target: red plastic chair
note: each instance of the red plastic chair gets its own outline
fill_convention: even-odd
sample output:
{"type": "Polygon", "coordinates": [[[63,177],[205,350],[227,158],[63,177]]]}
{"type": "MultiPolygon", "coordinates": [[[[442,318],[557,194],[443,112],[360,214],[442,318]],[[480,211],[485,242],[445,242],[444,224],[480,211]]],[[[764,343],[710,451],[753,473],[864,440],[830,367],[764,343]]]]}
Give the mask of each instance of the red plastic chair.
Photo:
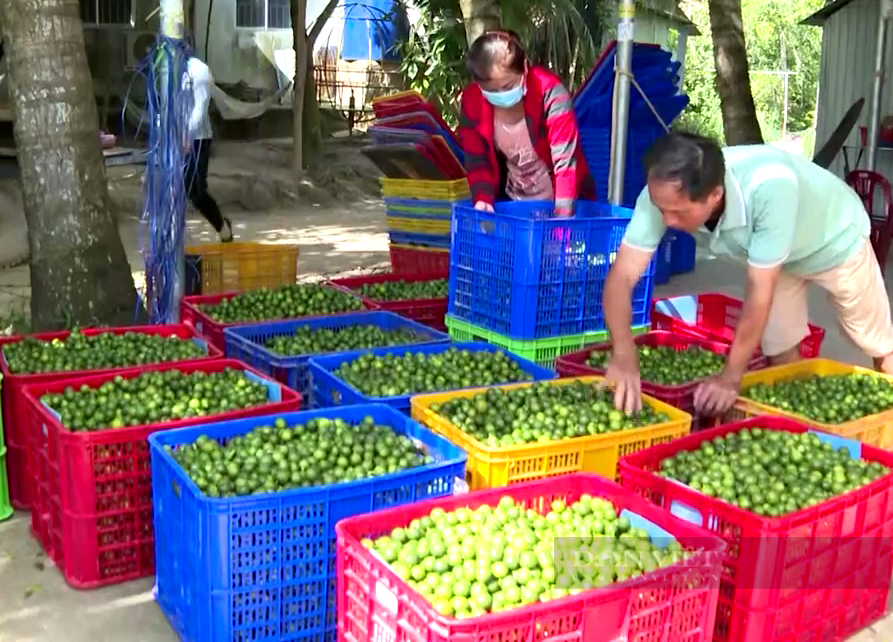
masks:
{"type": "Polygon", "coordinates": [[[883,268],[886,262],[893,239],[893,190],[889,181],[881,174],[867,170],[854,170],[847,175],[845,180],[860,197],[871,220],[871,242],[878,261],[883,268]],[[883,200],[883,205],[880,212],[875,213],[875,191],[879,187],[883,200]]]}

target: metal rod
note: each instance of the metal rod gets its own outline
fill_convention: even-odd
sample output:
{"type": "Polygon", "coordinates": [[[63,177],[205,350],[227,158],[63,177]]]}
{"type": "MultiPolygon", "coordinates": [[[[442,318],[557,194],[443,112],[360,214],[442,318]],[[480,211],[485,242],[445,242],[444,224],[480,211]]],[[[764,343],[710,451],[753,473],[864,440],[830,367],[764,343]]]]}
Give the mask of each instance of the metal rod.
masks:
{"type": "Polygon", "coordinates": [[[689,30],[687,26],[683,26],[679,28],[678,37],[675,55],[676,55],[676,60],[680,63],[679,80],[679,94],[683,94],[686,69],[686,61],[687,43],[689,34],[689,30]]]}
{"type": "MultiPolygon", "coordinates": [[[[172,212],[173,228],[168,231],[174,241],[179,237],[171,298],[167,306],[168,318],[161,322],[179,323],[180,319],[181,305],[184,294],[185,256],[184,238],[181,232],[184,228],[185,211],[172,212]]],[[[160,0],[160,26],[162,35],[172,39],[181,40],[184,34],[185,17],[183,0],[160,0]]],[[[161,128],[176,127],[176,123],[168,122],[176,106],[167,105],[167,85],[170,81],[169,74],[177,76],[185,70],[179,69],[169,69],[165,56],[161,75],[163,91],[161,91],[162,108],[162,118],[160,124],[161,128]]],[[[177,201],[171,193],[166,201],[168,207],[174,208],[177,201]]]]}
{"type": "Polygon", "coordinates": [[[632,60],[635,14],[635,0],[622,0],[619,7],[619,21],[617,33],[612,129],[611,167],[608,196],[611,204],[622,205],[627,146],[627,137],[630,91],[630,75],[632,71],[632,60]]]}
{"type": "Polygon", "coordinates": [[[893,11],[893,0],[879,0],[880,14],[877,36],[874,76],[872,90],[872,98],[869,118],[868,139],[867,170],[875,171],[881,115],[881,105],[886,57],[886,43],[889,20],[893,11]]]}

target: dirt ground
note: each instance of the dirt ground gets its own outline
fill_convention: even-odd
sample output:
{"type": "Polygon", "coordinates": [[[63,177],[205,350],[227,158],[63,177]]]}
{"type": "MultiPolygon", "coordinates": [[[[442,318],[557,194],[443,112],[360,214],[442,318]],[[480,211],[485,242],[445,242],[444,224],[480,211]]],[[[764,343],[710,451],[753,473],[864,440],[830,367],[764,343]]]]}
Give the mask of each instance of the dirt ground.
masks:
{"type": "MultiPolygon", "coordinates": [[[[298,194],[287,194],[287,152],[282,144],[276,142],[224,145],[212,163],[211,190],[218,196],[240,239],[299,243],[301,247],[300,269],[303,275],[328,274],[386,267],[388,259],[385,219],[373,174],[358,161],[358,147],[347,145],[333,155],[332,172],[341,176],[318,181],[334,190],[332,197],[318,184],[307,183],[298,194]]],[[[77,591],[67,586],[29,532],[30,517],[21,511],[0,525],[0,642],[173,642],[177,639],[153,599],[151,578],[93,591],[77,591]]],[[[140,198],[139,168],[125,167],[110,171],[111,193],[119,208],[121,232],[136,279],[140,279],[139,228],[140,198]]],[[[695,273],[676,278],[657,293],[671,295],[718,291],[741,297],[744,285],[741,270],[725,262],[702,255],[695,273]]],[[[823,355],[839,360],[867,365],[867,361],[843,335],[835,321],[834,312],[820,291],[810,292],[811,320],[827,329],[823,355]]],[[[28,272],[24,267],[0,272],[0,305],[8,310],[27,302],[28,272]]],[[[853,642],[893,642],[893,615],[852,638],[853,642]]],[[[212,231],[200,217],[190,214],[188,229],[192,242],[214,241],[212,231]]],[[[5,237],[0,236],[0,255],[11,249],[3,247],[5,237]]],[[[893,274],[888,268],[888,284],[893,274]]]]}

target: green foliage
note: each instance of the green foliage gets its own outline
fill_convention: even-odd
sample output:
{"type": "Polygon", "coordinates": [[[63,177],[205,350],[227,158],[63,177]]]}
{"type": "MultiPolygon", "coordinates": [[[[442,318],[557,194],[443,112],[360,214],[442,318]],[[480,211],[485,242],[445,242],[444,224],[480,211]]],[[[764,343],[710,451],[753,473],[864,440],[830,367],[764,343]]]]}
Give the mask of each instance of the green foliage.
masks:
{"type": "Polygon", "coordinates": [[[458,123],[459,95],[467,79],[464,63],[465,52],[467,47],[465,30],[461,20],[461,13],[457,0],[423,0],[414,4],[419,10],[420,20],[411,25],[408,39],[397,44],[402,58],[401,71],[405,77],[409,88],[417,91],[439,107],[446,122],[452,127],[458,123]]]}
{"type": "MultiPolygon", "coordinates": [[[[743,16],[752,90],[763,135],[767,142],[780,139],[784,112],[784,81],[781,75],[758,73],[782,70],[782,42],[786,50],[787,69],[798,73],[789,77],[788,116],[787,132],[807,130],[813,128],[821,57],[821,28],[798,25],[799,21],[822,6],[824,0],[797,0],[781,3],[776,0],[742,0],[743,16]]],[[[682,7],[704,35],[689,38],[686,59],[685,91],[690,97],[691,105],[677,122],[678,126],[723,140],[723,134],[720,102],[714,85],[715,73],[707,3],[689,2],[682,7]]]]}

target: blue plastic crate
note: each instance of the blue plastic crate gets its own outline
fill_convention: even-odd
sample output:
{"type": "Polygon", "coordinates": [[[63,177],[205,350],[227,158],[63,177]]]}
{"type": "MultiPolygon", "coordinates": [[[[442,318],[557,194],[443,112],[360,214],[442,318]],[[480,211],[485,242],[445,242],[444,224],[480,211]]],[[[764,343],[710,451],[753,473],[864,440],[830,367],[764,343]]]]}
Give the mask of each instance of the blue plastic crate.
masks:
{"type": "Polygon", "coordinates": [[[400,232],[391,230],[389,233],[389,240],[393,243],[404,245],[419,245],[425,247],[431,247],[443,249],[449,249],[450,245],[450,235],[434,235],[418,233],[400,232]]]}
{"type": "Polygon", "coordinates": [[[655,285],[661,285],[666,284],[670,279],[671,275],[671,260],[673,243],[676,232],[672,230],[668,230],[665,234],[659,245],[654,257],[655,268],[654,275],[654,281],[655,285]]]}
{"type": "Polygon", "coordinates": [[[379,403],[359,406],[262,416],[155,433],[150,438],[157,570],[156,601],[181,639],[191,642],[220,641],[336,641],[336,615],[335,524],[342,519],[389,507],[452,494],[457,479],[464,480],[467,455],[460,449],[399,412],[379,403]],[[436,459],[435,463],[415,469],[354,482],[245,497],[213,499],[203,494],[163,447],[176,447],[206,435],[222,442],[282,417],[291,425],[319,418],[339,418],[356,423],[368,416],[420,442],[436,459]]]}
{"type": "Polygon", "coordinates": [[[309,359],[315,355],[278,355],[262,345],[270,338],[294,334],[301,326],[316,329],[337,329],[360,325],[374,325],[388,331],[411,331],[419,336],[419,345],[445,343],[451,342],[449,335],[388,311],[370,311],[323,318],[289,320],[229,327],[224,330],[225,347],[227,356],[243,361],[300,393],[305,401],[304,407],[313,407],[309,365],[309,359]]]}
{"type": "Polygon", "coordinates": [[[399,356],[411,353],[438,354],[452,348],[480,352],[505,352],[509,358],[519,364],[524,371],[532,375],[534,380],[547,380],[556,378],[556,373],[532,362],[508,352],[497,346],[485,343],[456,343],[451,345],[415,346],[403,346],[391,348],[379,348],[310,359],[311,376],[314,388],[314,399],[319,405],[332,406],[373,403],[384,403],[406,413],[410,411],[410,399],[412,395],[405,395],[382,398],[370,398],[336,376],[335,372],[342,364],[347,363],[367,354],[382,355],[390,354],[399,356]]]}
{"type": "MultiPolygon", "coordinates": [[[[572,219],[550,218],[554,205],[550,203],[498,203],[495,214],[461,206],[453,207],[449,315],[514,339],[529,340],[606,330],[602,306],[603,286],[632,214],[631,210],[606,204],[579,201],[572,219]]],[[[650,324],[653,263],[634,290],[632,300],[634,326],[650,324]]]]}
{"type": "Polygon", "coordinates": [[[670,257],[670,275],[676,275],[688,273],[695,269],[696,259],[696,242],[694,237],[686,232],[676,231],[672,246],[670,257]]]}
{"type": "MultiPolygon", "coordinates": [[[[642,128],[634,131],[630,129],[627,136],[627,154],[624,177],[623,206],[633,207],[637,198],[646,184],[644,157],[651,146],[661,134],[653,128],[642,128]]],[[[597,200],[608,202],[608,188],[611,166],[610,156],[611,150],[611,130],[607,128],[586,128],[580,130],[581,145],[588,165],[596,185],[597,200]]]]}

